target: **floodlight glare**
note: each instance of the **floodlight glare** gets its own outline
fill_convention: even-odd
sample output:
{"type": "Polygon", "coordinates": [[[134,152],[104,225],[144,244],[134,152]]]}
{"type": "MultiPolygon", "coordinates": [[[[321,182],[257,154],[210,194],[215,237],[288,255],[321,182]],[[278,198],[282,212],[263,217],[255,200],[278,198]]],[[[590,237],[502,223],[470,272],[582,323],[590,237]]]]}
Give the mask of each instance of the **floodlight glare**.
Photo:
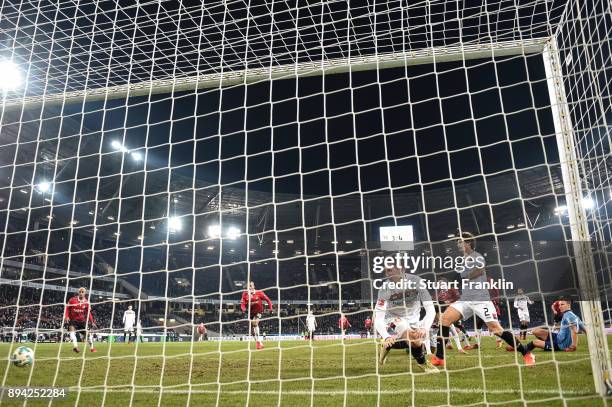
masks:
{"type": "Polygon", "coordinates": [[[566,205],[560,205],[554,209],[554,214],[560,216],[558,215],[563,215],[567,210],[568,209],[566,205]]]}
{"type": "Polygon", "coordinates": [[[115,149],[117,150],[121,149],[122,145],[118,140],[114,140],[111,142],[111,146],[115,149]]]}
{"type": "Polygon", "coordinates": [[[0,90],[4,92],[9,91],[15,90],[21,86],[23,81],[21,72],[17,65],[14,62],[7,60],[3,61],[0,61],[0,90]]]}
{"type": "Polygon", "coordinates": [[[227,238],[234,240],[238,238],[241,232],[239,228],[235,227],[229,227],[227,231],[227,238]]]}
{"type": "Polygon", "coordinates": [[[45,193],[49,191],[50,189],[50,183],[46,182],[42,182],[37,186],[39,191],[42,193],[45,193]]]}
{"type": "Polygon", "coordinates": [[[182,229],[182,222],[180,218],[176,217],[170,217],[168,221],[168,225],[169,229],[171,232],[178,231],[182,229]]]}
{"type": "Polygon", "coordinates": [[[220,236],[221,229],[219,225],[211,225],[208,227],[207,234],[209,238],[219,238],[220,236]]]}
{"type": "Polygon", "coordinates": [[[595,203],[593,199],[588,197],[584,197],[582,200],[583,207],[586,209],[591,209],[594,207],[595,203]]]}
{"type": "Polygon", "coordinates": [[[132,152],[131,154],[132,158],[136,161],[141,161],[142,159],[143,158],[141,153],[137,152],[132,152]]]}

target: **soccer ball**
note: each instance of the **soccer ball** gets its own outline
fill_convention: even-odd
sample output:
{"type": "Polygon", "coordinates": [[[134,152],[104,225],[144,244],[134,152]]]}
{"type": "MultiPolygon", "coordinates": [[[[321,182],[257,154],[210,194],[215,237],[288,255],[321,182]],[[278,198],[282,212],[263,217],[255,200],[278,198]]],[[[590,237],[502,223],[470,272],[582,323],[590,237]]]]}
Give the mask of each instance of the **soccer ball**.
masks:
{"type": "Polygon", "coordinates": [[[19,346],[14,352],[11,358],[11,362],[16,366],[21,367],[32,365],[34,358],[34,352],[31,348],[24,346],[19,346]]]}

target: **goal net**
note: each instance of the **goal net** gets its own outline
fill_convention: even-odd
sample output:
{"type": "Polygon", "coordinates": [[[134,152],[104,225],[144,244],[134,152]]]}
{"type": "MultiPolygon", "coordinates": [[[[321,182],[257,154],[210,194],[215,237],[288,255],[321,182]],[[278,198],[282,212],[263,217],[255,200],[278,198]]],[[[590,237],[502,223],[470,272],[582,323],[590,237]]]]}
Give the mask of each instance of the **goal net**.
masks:
{"type": "MultiPolygon", "coordinates": [[[[610,40],[612,24],[608,2],[518,1],[223,1],[99,1],[91,4],[6,2],[0,7],[0,248],[0,353],[8,359],[0,364],[1,387],[65,387],[67,403],[150,405],[392,405],[458,405],[516,403],[604,402],[609,390],[610,357],[607,335],[610,328],[612,171],[610,131],[610,40]],[[446,365],[438,374],[423,374],[411,350],[392,350],[383,365],[375,315],[380,275],[373,270],[374,258],[384,253],[463,258],[456,241],[467,231],[474,236],[488,278],[511,283],[486,293],[496,301],[499,324],[526,343],[539,340],[544,329],[572,332],[553,316],[552,303],[563,296],[586,330],[570,340],[576,351],[534,349],[537,365],[526,368],[520,353],[505,351],[478,319],[465,315],[463,328],[445,351],[446,365]],[[65,305],[85,287],[92,319],[84,318],[87,335],[71,334],[65,305]],[[34,366],[17,368],[8,360],[19,343],[34,349],[34,366]],[[517,296],[522,298],[530,312],[517,311],[517,296]],[[317,321],[314,336],[309,333],[309,314],[317,321]],[[130,325],[128,306],[136,313],[130,325]]],[[[436,267],[434,263],[411,270],[429,282],[462,281],[455,267],[436,267]]],[[[424,339],[436,348],[433,328],[424,339]]],[[[428,293],[435,299],[441,294],[431,286],[428,293]]]]}

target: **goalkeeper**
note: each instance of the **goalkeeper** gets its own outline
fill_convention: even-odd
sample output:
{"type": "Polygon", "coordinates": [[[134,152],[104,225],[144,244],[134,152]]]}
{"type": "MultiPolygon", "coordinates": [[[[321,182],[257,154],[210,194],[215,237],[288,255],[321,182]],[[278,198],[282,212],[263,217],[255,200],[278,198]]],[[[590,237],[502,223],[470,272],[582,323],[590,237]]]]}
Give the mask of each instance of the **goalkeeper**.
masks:
{"type": "Polygon", "coordinates": [[[529,351],[535,348],[542,349],[549,352],[550,350],[570,352],[576,351],[578,343],[578,333],[584,329],[584,324],[577,315],[571,311],[571,300],[567,299],[563,299],[558,301],[559,310],[562,316],[560,323],[560,328],[558,333],[552,332],[545,328],[534,328],[533,333],[538,339],[528,343],[525,348],[529,351]]]}
{"type": "MultiPolygon", "coordinates": [[[[436,314],[434,305],[429,292],[425,289],[399,289],[381,288],[378,293],[378,297],[375,309],[375,328],[377,332],[383,339],[379,360],[380,364],[384,364],[391,349],[408,349],[420,368],[427,373],[435,373],[439,370],[426,359],[423,346],[436,314]],[[420,321],[420,315],[422,306],[427,311],[424,318],[420,321]]],[[[385,270],[386,278],[395,283],[402,281],[414,281],[414,287],[419,287],[420,277],[412,274],[405,274],[402,269],[394,266],[385,270]]]]}

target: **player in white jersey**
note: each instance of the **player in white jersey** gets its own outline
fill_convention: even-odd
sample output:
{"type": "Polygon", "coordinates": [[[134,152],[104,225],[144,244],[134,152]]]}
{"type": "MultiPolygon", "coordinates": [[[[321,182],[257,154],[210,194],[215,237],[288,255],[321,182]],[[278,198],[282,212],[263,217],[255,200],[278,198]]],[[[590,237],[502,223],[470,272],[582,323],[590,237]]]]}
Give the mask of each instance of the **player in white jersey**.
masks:
{"type": "Polygon", "coordinates": [[[396,289],[384,288],[379,289],[375,310],[375,320],[374,325],[377,332],[383,339],[379,361],[384,364],[391,349],[408,349],[422,370],[429,373],[439,372],[426,358],[423,349],[424,342],[427,338],[429,330],[434,320],[436,312],[429,292],[423,288],[419,288],[419,282],[423,279],[413,274],[405,274],[402,269],[394,266],[385,269],[387,280],[394,283],[403,282],[410,283],[416,288],[400,288],[396,289]],[[420,317],[421,308],[425,308],[426,314],[422,321],[420,317]]]}
{"type": "Polygon", "coordinates": [[[126,341],[126,335],[127,337],[127,343],[132,343],[132,337],[134,334],[134,327],[136,316],[133,310],[131,305],[129,305],[127,310],[123,313],[124,335],[124,344],[126,341]]]}
{"type": "Polygon", "coordinates": [[[520,331],[519,338],[526,340],[527,338],[527,331],[530,320],[529,310],[528,306],[533,304],[533,302],[529,297],[524,294],[524,290],[520,287],[517,291],[517,296],[514,300],[513,306],[517,311],[520,323],[520,331]]]}
{"type": "Polygon", "coordinates": [[[317,327],[316,319],[312,313],[312,311],[308,311],[308,313],[306,319],[306,324],[308,332],[309,338],[310,340],[314,340],[314,334],[317,327]]]}
{"type": "Polygon", "coordinates": [[[440,318],[441,333],[437,340],[436,353],[431,359],[431,363],[436,366],[444,366],[444,347],[445,340],[449,337],[450,325],[461,319],[465,320],[474,315],[478,316],[487,325],[489,332],[499,337],[522,354],[526,365],[530,366],[536,364],[533,356],[510,331],[505,331],[498,322],[495,307],[490,298],[486,283],[488,282],[485,270],[485,257],[475,251],[475,239],[471,233],[463,232],[456,245],[463,255],[463,270],[457,270],[461,275],[463,283],[480,284],[480,286],[473,287],[462,283],[463,290],[459,301],[452,303],[444,312],[440,318]]]}

